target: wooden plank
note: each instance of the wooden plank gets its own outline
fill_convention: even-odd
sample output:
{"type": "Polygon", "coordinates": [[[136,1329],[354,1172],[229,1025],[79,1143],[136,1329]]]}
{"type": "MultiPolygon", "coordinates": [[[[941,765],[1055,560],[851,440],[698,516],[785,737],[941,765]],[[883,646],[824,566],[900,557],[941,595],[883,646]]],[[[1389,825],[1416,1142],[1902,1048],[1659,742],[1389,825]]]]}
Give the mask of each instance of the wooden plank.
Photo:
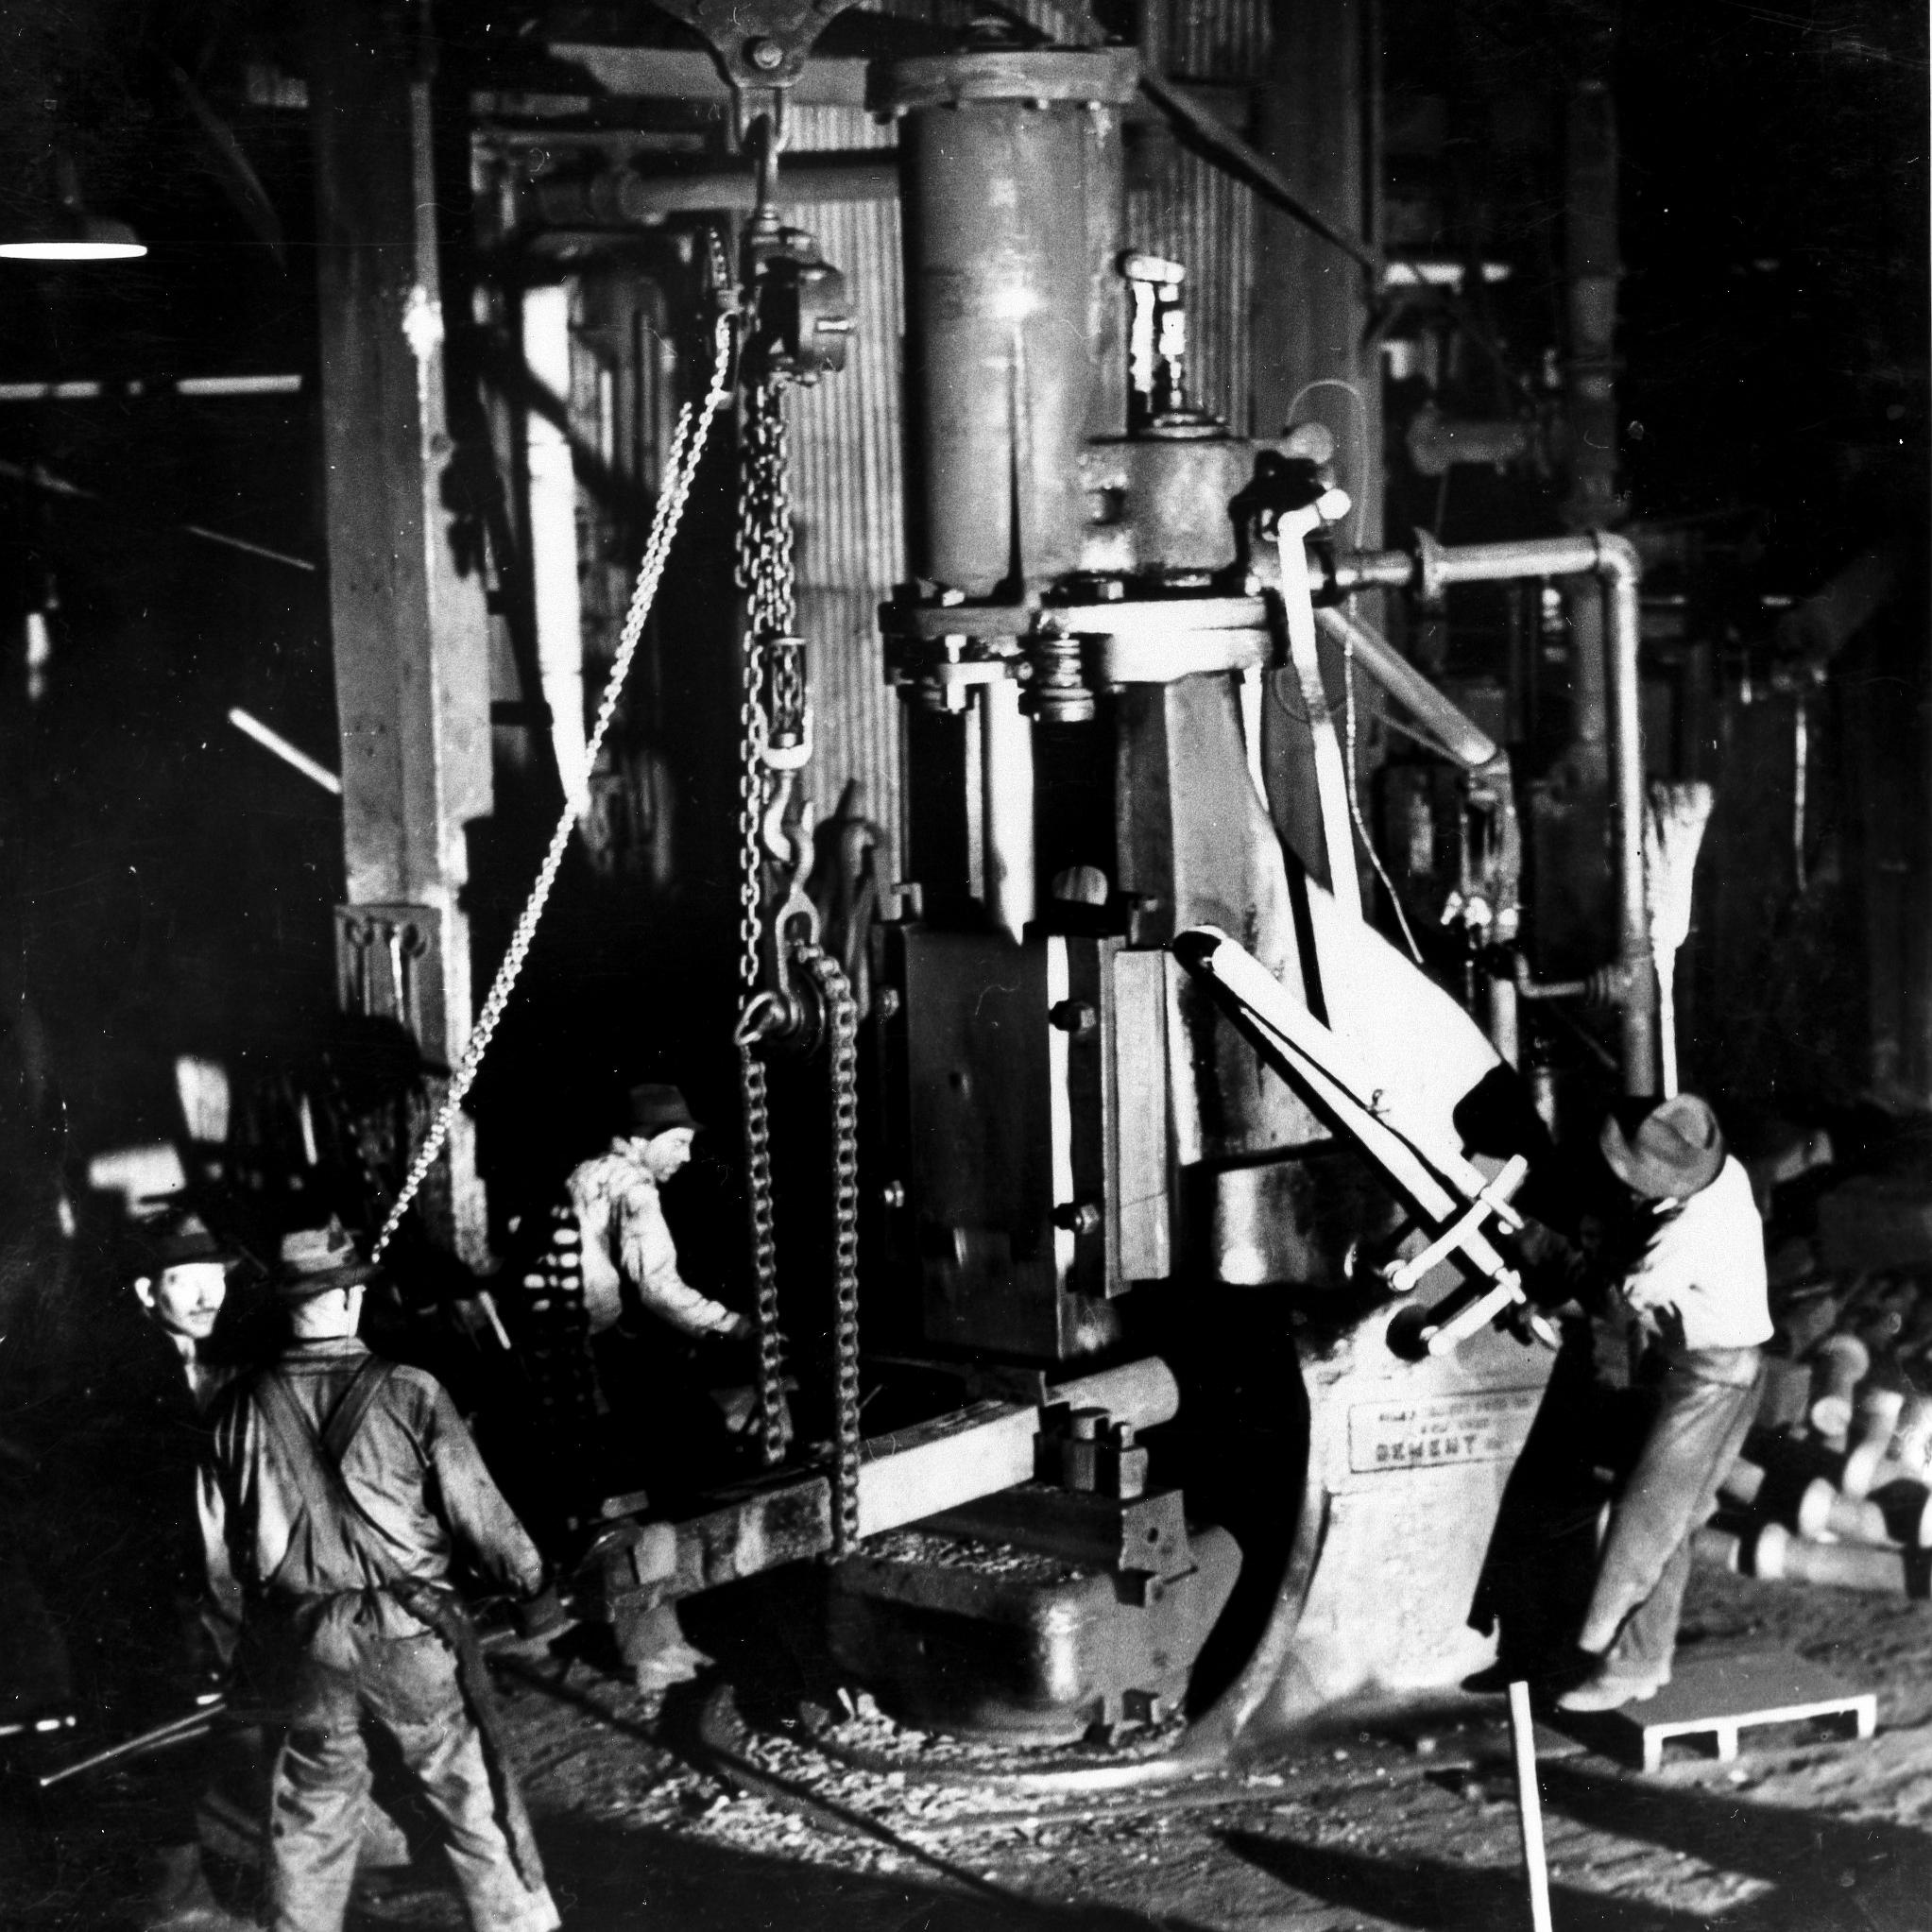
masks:
{"type": "Polygon", "coordinates": [[[1719,1762],[1736,1758],[1745,1730],[1832,1718],[1851,1720],[1858,1739],[1871,1738],[1876,1728],[1876,1694],[1849,1687],[1828,1671],[1792,1654],[1725,1650],[1681,1652],[1675,1679],[1653,1698],[1605,1715],[1599,1725],[1610,1745],[1651,1772],[1660,1768],[1669,1742],[1707,1736],[1719,1762]]]}
{"type": "Polygon", "coordinates": [[[896,1433],[883,1454],[875,1448],[860,1470],[859,1524],[861,1536],[881,1531],[1030,1479],[1034,1473],[1034,1442],[1038,1430],[1038,1411],[983,1402],[918,1428],[896,1433]]]}
{"type": "MultiPolygon", "coordinates": [[[[598,1583],[607,1603],[641,1596],[656,1600],[689,1596],[831,1549],[830,1480],[817,1470],[765,1477],[718,1497],[710,1510],[680,1521],[641,1524],[639,1539],[601,1561],[598,1583]]],[[[863,1444],[859,1477],[859,1517],[861,1537],[894,1529],[1031,1480],[1042,1411],[1037,1406],[987,1400],[863,1444]]],[[[1047,1392],[1051,1404],[1104,1408],[1139,1429],[1171,1419],[1178,1403],[1177,1385],[1163,1361],[1152,1358],[1055,1385],[1047,1392]]]]}

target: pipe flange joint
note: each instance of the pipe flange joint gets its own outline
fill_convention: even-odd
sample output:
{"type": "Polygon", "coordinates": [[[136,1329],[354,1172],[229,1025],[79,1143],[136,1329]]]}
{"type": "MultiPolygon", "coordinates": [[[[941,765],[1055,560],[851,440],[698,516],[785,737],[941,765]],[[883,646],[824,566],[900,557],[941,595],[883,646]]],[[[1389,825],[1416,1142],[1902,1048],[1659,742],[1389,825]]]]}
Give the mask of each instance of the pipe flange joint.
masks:
{"type": "Polygon", "coordinates": [[[1415,532],[1415,590],[1420,601],[1427,606],[1436,606],[1442,602],[1446,589],[1446,556],[1444,547],[1429,531],[1418,528],[1415,532]]]}

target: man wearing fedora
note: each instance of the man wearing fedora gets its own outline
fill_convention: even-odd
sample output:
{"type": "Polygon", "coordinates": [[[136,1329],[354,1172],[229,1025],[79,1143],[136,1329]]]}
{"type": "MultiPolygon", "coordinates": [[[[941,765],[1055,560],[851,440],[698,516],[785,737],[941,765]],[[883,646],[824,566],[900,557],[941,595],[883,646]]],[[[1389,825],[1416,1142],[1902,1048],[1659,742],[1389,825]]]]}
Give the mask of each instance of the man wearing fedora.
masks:
{"type": "Polygon", "coordinates": [[[383,1731],[436,1818],[454,1876],[477,1932],[549,1932],[559,1923],[501,1740],[476,1640],[447,1580],[457,1548],[527,1607],[526,1635],[560,1622],[537,1550],[497,1489],[445,1390],[423,1371],[379,1360],[356,1338],[365,1285],[372,1274],[338,1222],[285,1237],[276,1284],[294,1340],[275,1362],[232,1385],[218,1400],[198,1491],[211,1596],[243,1664],[287,1725],[274,1769],[267,1858],[275,1932],[339,1932],[347,1909],[370,1770],[364,1733],[383,1731]]]}
{"type": "Polygon", "coordinates": [[[1620,1283],[1619,1300],[1650,1340],[1644,1377],[1654,1389],[1658,1407],[1630,1477],[1613,1510],[1579,1644],[1595,1667],[1558,1701],[1572,1712],[1599,1712],[1650,1697],[1668,1681],[1695,1532],[1707,1519],[1752,1421],[1762,1346],[1771,1336],[1762,1230],[1748,1174],[1732,1155],[1708,1103],[1686,1093],[1655,1104],[1630,1133],[1613,1117],[1603,1126],[1599,1145],[1611,1171],[1655,1222],[1646,1248],[1620,1283]]]}
{"type": "MultiPolygon", "coordinates": [[[[211,1404],[241,1367],[228,1321],[230,1273],[244,1257],[191,1209],[178,1204],[129,1229],[122,1241],[121,1271],[125,1284],[96,1331],[85,1422],[61,1446],[62,1476],[81,1499],[65,1515],[92,1550],[111,1551],[94,1604],[100,1623],[94,1637],[121,1723],[137,1728],[188,1712],[213,1692],[215,1661],[200,1614],[194,1496],[211,1404]]],[[[154,1788],[162,1807],[158,1839],[149,1853],[143,1932],[211,1932],[239,1926],[210,1890],[198,1838],[197,1805],[220,1766],[220,1743],[200,1740],[176,1749],[154,1788]]]]}
{"type": "Polygon", "coordinates": [[[176,1375],[156,1377],[169,1383],[178,1376],[196,1414],[205,1413],[221,1387],[234,1376],[236,1363],[214,1345],[214,1335],[227,1301],[230,1270],[243,1258],[239,1248],[217,1240],[199,1215],[179,1208],[133,1229],[125,1243],[125,1264],[131,1294],[145,1317],[145,1327],[157,1345],[146,1351],[156,1365],[171,1358],[176,1375]]]}

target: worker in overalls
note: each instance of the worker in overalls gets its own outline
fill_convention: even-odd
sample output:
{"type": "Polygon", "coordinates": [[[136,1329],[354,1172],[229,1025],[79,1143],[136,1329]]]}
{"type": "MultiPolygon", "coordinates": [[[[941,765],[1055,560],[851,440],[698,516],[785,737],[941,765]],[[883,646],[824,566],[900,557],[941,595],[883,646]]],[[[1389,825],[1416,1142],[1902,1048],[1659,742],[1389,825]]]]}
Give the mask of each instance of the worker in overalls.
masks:
{"type": "Polygon", "coordinates": [[[383,1731],[436,1818],[453,1871],[477,1932],[548,1932],[559,1924],[499,1734],[484,1665],[465,1611],[447,1582],[455,1547],[525,1606],[528,1635],[562,1621],[535,1547],[490,1479],[446,1392],[429,1375],[375,1359],[356,1337],[368,1268],[338,1223],[285,1237],[277,1286],[294,1339],[275,1362],[236,1383],[220,1397],[198,1491],[212,1599],[247,1683],[287,1725],[274,1767],[267,1864],[275,1932],[339,1932],[348,1906],[370,1772],[365,1732],[383,1731]]]}
{"type": "Polygon", "coordinates": [[[1705,1523],[1752,1420],[1763,1344],[1771,1338],[1762,1226],[1745,1169],[1729,1154],[1713,1110],[1697,1096],[1681,1095],[1653,1106],[1630,1134],[1613,1117],[1599,1137],[1603,1157],[1651,1225],[1641,1252],[1615,1294],[1649,1340],[1638,1379],[1655,1398],[1656,1410],[1629,1479],[1615,1503],[1579,1644],[1593,1667],[1558,1703],[1573,1712],[1600,1712],[1651,1697],[1668,1681],[1696,1530],[1705,1523]]]}

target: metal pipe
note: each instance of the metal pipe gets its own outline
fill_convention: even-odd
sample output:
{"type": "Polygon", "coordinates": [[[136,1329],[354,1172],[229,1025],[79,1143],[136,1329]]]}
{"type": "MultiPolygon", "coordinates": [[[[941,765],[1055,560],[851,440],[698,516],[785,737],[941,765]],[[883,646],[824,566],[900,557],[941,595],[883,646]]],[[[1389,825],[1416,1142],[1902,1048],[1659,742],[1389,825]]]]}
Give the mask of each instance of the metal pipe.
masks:
{"type": "Polygon", "coordinates": [[[1486,979],[1487,1033],[1500,1058],[1513,1068],[1521,1068],[1521,1035],[1517,988],[1513,981],[1500,974],[1489,974],[1486,979]]]}
{"type": "Polygon", "coordinates": [[[300,394],[305,380],[299,372],[169,379],[114,379],[17,383],[0,383],[0,402],[8,403],[174,396],[183,398],[284,396],[300,394]]]}
{"type": "MultiPolygon", "coordinates": [[[[739,157],[646,172],[632,164],[588,176],[547,177],[531,184],[530,203],[541,227],[585,229],[655,226],[673,214],[754,211],[757,190],[755,176],[739,157]]],[[[874,151],[787,153],[782,165],[779,200],[785,208],[896,200],[898,191],[898,161],[893,149],[874,151]]]]}
{"type": "Polygon", "coordinates": [[[1609,744],[1618,901],[1618,963],[1627,977],[1620,1008],[1626,1092],[1646,1096],[1657,1092],[1658,1073],[1656,974],[1651,952],[1643,844],[1646,798],[1642,751],[1639,659],[1640,620],[1638,593],[1641,567],[1633,545],[1620,537],[1598,531],[1592,535],[1601,558],[1597,573],[1603,584],[1608,625],[1609,744]]]}
{"type": "Polygon", "coordinates": [[[1498,746],[1423,674],[1415,669],[1378,630],[1359,618],[1336,607],[1318,607],[1315,622],[1330,638],[1350,647],[1358,664],[1438,739],[1457,761],[1472,771],[1485,768],[1496,756],[1498,746]]]}
{"type": "MultiPolygon", "coordinates": [[[[575,480],[572,449],[566,432],[541,409],[524,412],[531,585],[539,675],[559,778],[566,795],[580,817],[590,809],[575,480]]],[[[571,389],[570,294],[561,283],[528,288],[522,299],[522,350],[531,378],[567,412],[571,389]]]]}
{"type": "Polygon", "coordinates": [[[230,723],[294,769],[334,796],[341,797],[343,789],[339,776],[305,754],[276,731],[241,708],[231,708],[227,714],[230,723]]]}
{"type": "Polygon", "coordinates": [[[1432,403],[1426,403],[1411,420],[1405,440],[1411,462],[1420,475],[1438,478],[1457,465],[1503,467],[1523,459],[1535,446],[1536,425],[1524,419],[1471,419],[1447,416],[1432,403]]]}
{"type": "Polygon", "coordinates": [[[977,52],[898,63],[883,75],[881,101],[898,113],[905,289],[904,368],[909,443],[908,573],[980,598],[1019,595],[1081,568],[1093,511],[1081,469],[1091,439],[1125,434],[1127,376],[1119,259],[1125,208],[1120,109],[1133,97],[1139,62],[1132,50],[977,52]]]}
{"type": "Polygon", "coordinates": [[[1008,677],[980,686],[984,893],[987,911],[994,922],[1018,942],[1035,912],[1034,761],[1031,721],[1021,712],[1019,685],[1008,677]]]}
{"type": "Polygon", "coordinates": [[[1331,577],[1335,589],[1406,588],[1431,598],[1455,584],[1591,575],[1602,588],[1608,633],[1609,749],[1618,931],[1616,953],[1625,1088],[1632,1096],[1654,1093],[1657,1082],[1656,994],[1650,949],[1643,853],[1645,795],[1639,708],[1640,562],[1627,539],[1593,530],[1571,536],[1446,548],[1419,532],[1416,550],[1346,554],[1337,559],[1331,577]]]}
{"type": "MultiPolygon", "coordinates": [[[[23,465],[0,459],[0,477],[20,481],[47,494],[77,502],[104,503],[103,493],[70,483],[39,465],[23,465]]],[[[182,523],[175,526],[186,535],[291,568],[313,573],[318,569],[315,561],[195,523],[182,523]]]]}

